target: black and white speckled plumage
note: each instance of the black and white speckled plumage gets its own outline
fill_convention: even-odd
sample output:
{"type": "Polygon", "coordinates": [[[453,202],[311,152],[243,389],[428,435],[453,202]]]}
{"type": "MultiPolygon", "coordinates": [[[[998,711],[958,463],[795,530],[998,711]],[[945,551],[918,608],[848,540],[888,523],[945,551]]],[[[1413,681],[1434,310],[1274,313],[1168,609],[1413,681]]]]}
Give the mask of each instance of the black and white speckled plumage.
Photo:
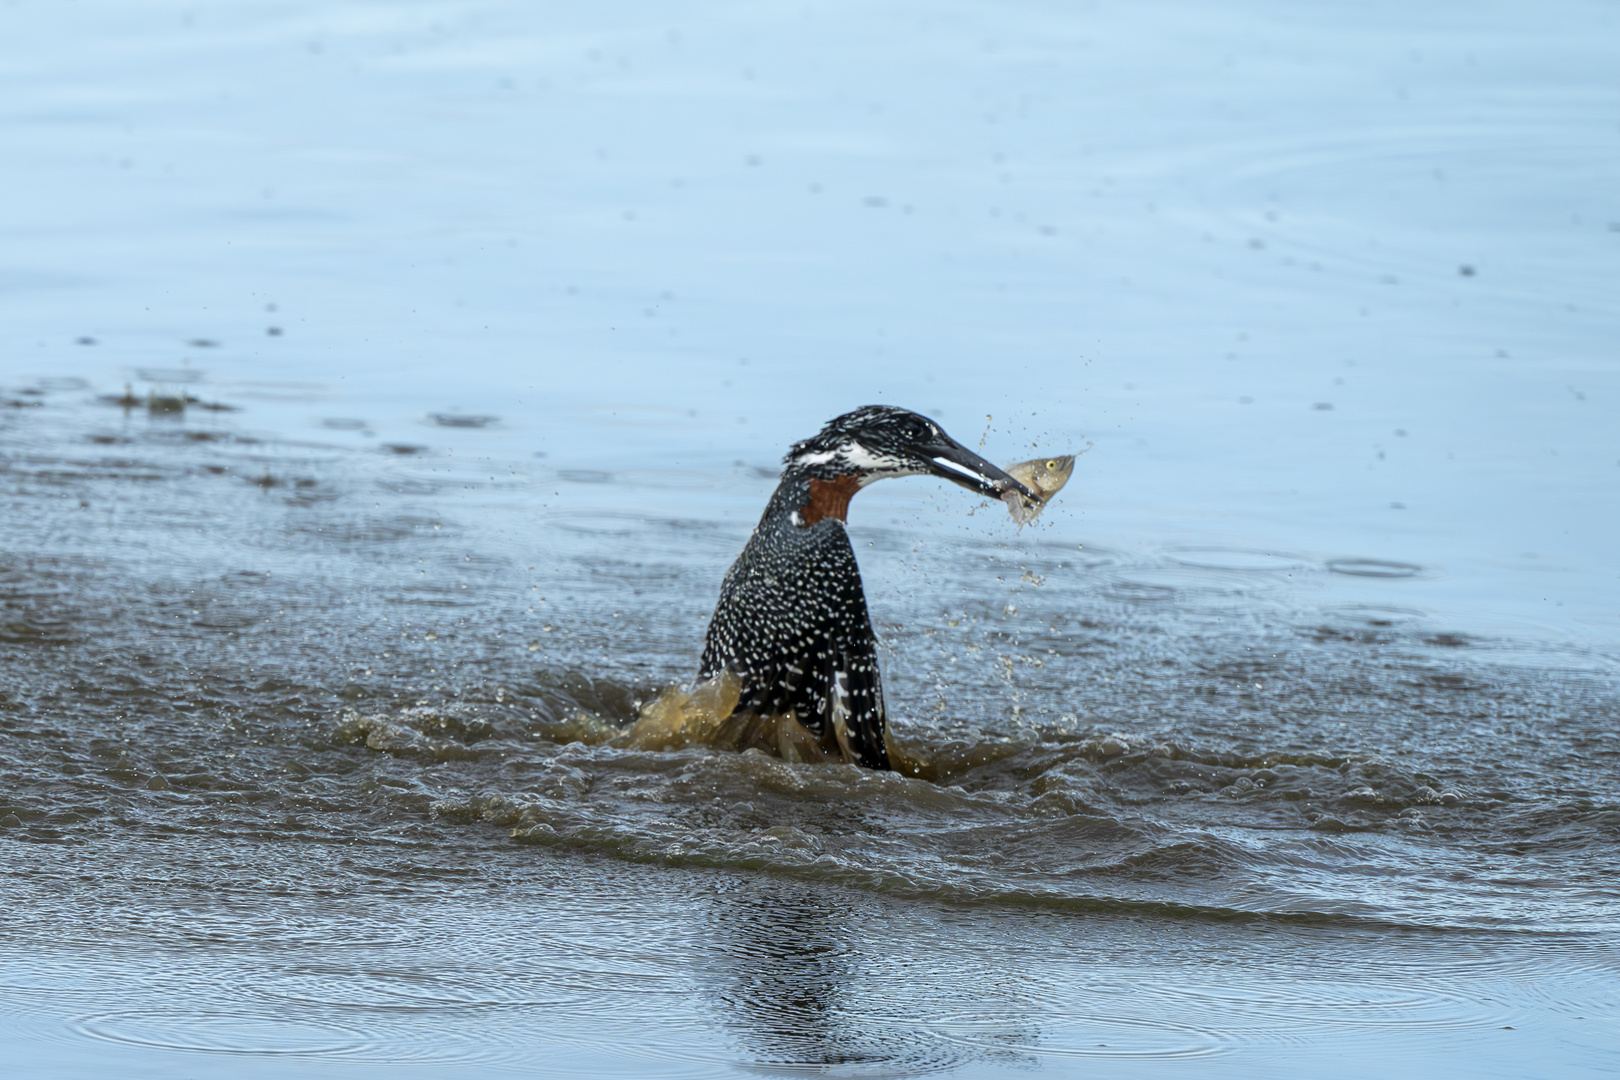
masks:
{"type": "Polygon", "coordinates": [[[811,499],[807,476],[788,474],[784,478],[748,544],[723,581],[720,598],[708,630],[701,673],[705,678],[728,668],[743,682],[739,708],[764,716],[792,713],[813,735],[836,738],[841,727],[852,757],[871,768],[889,767],[883,735],[885,717],[873,635],[855,556],[843,522],[832,516],[802,528],[792,518],[811,499]]]}
{"type": "Polygon", "coordinates": [[[885,736],[887,720],[873,634],[856,559],[841,516],[850,492],[884,477],[932,473],[990,495],[1019,485],[1004,473],[953,441],[933,421],[904,409],[870,405],[831,420],[817,436],[792,446],[778,487],[745,548],[726,576],[707,634],[700,675],[706,678],[730,669],[743,683],[738,709],[763,716],[791,714],[830,751],[875,770],[890,768],[885,736]],[[816,500],[838,486],[845,499],[829,512],[816,500]]]}

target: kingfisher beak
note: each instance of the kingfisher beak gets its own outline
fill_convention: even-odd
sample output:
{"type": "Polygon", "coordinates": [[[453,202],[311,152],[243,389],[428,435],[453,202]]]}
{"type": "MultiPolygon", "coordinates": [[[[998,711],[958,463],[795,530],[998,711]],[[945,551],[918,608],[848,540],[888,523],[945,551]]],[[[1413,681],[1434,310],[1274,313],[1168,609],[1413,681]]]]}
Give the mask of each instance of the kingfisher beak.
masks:
{"type": "Polygon", "coordinates": [[[956,483],[964,487],[993,498],[999,498],[1007,492],[1014,491],[1028,499],[1039,499],[1035,493],[1002,470],[947,436],[942,436],[940,440],[922,448],[922,455],[929,463],[929,473],[956,483]]]}

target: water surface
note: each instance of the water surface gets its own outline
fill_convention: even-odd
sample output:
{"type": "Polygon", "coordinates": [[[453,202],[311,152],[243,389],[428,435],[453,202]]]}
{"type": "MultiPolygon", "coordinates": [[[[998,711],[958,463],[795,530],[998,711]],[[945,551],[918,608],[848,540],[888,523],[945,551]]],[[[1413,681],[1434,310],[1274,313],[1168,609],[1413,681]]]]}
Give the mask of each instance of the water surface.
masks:
{"type": "Polygon", "coordinates": [[[727,1075],[738,1072],[1339,1076],[1398,1067],[1506,1076],[1611,1074],[1620,1058],[1615,867],[1620,850],[1620,576],[1614,568],[1620,156],[1615,13],[1587,3],[1424,17],[1397,9],[1006,4],[620,6],[564,15],[508,4],[10,5],[0,218],[0,927],[0,1040],[34,1075],[263,1073],[727,1075]],[[1083,449],[1071,484],[1035,526],[931,479],[878,484],[851,508],[898,741],[917,776],[622,743],[642,704],[693,674],[718,583],[768,498],[781,452],[833,414],[872,400],[918,407],[998,462],[1083,449]]]}

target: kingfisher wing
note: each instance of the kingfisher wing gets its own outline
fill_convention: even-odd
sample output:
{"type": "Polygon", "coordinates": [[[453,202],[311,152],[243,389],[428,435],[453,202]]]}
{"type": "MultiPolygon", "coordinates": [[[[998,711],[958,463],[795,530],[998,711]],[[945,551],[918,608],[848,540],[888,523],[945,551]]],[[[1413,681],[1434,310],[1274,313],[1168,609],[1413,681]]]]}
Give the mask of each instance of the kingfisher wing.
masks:
{"type": "Polygon", "coordinates": [[[841,544],[828,558],[837,568],[833,576],[842,586],[826,594],[825,618],[828,647],[820,658],[824,689],[817,702],[824,731],[833,737],[845,758],[877,770],[890,768],[885,741],[886,717],[874,634],[853,550],[840,529],[841,544]]]}
{"type": "Polygon", "coordinates": [[[886,745],[886,716],[875,649],[843,651],[829,673],[830,691],[827,718],[827,725],[845,757],[871,769],[890,769],[886,745]]]}
{"type": "Polygon", "coordinates": [[[883,737],[884,712],[874,639],[856,559],[841,522],[831,520],[786,533],[757,534],[723,581],[719,602],[708,630],[700,672],[704,678],[729,669],[743,681],[739,708],[763,715],[784,714],[789,711],[830,750],[833,737],[844,756],[873,768],[889,767],[883,737]]]}

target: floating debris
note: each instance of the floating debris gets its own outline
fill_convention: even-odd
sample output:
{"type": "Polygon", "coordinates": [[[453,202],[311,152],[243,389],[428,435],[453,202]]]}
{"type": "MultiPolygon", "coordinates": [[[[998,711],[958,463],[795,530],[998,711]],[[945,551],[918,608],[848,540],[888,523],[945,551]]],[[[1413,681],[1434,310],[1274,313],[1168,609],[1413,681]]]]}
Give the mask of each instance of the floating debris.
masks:
{"type": "Polygon", "coordinates": [[[215,412],[238,412],[240,407],[216,401],[204,401],[186,391],[172,392],[161,385],[149,391],[145,397],[137,396],[131,384],[126,383],[122,395],[103,394],[98,399],[101,403],[129,410],[145,407],[151,415],[170,416],[183,414],[188,407],[215,412]]]}
{"type": "Polygon", "coordinates": [[[143,404],[143,400],[135,395],[131,384],[126,383],[122,395],[103,395],[98,399],[103,403],[120,407],[128,410],[138,407],[143,404]]]}
{"type": "Polygon", "coordinates": [[[170,415],[183,413],[190,398],[183,391],[177,394],[169,393],[166,389],[156,388],[149,392],[146,404],[149,414],[158,415],[170,415]]]}

